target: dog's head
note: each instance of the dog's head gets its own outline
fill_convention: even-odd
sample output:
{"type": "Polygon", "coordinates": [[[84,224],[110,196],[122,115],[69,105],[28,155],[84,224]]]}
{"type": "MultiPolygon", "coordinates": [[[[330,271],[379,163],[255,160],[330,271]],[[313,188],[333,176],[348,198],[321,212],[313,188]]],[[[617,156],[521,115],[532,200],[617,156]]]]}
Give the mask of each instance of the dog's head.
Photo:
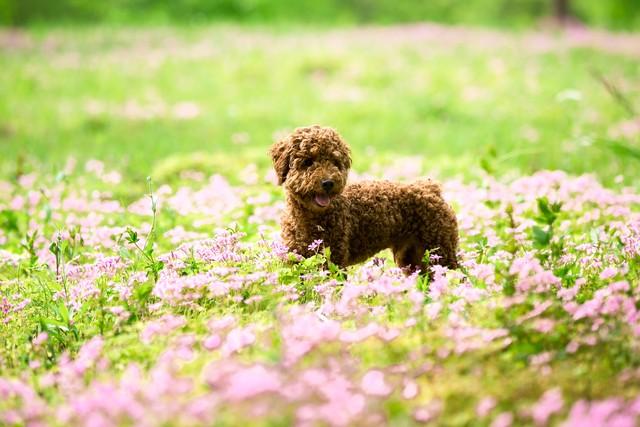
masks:
{"type": "Polygon", "coordinates": [[[330,207],[333,198],[342,192],[346,184],[349,169],[351,165],[350,149],[337,132],[333,128],[314,126],[298,128],[292,134],[277,142],[272,146],[270,152],[278,179],[278,184],[284,184],[285,188],[293,198],[306,208],[316,212],[320,212],[330,207]]]}

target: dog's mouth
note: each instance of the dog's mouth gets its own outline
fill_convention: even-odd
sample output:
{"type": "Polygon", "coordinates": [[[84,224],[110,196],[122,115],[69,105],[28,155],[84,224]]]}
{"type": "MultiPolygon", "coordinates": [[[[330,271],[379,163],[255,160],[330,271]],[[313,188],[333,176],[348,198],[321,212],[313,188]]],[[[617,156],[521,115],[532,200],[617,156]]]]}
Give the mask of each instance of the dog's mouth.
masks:
{"type": "Polygon", "coordinates": [[[319,207],[325,208],[328,207],[331,202],[331,198],[329,195],[325,194],[316,194],[313,200],[319,207]]]}

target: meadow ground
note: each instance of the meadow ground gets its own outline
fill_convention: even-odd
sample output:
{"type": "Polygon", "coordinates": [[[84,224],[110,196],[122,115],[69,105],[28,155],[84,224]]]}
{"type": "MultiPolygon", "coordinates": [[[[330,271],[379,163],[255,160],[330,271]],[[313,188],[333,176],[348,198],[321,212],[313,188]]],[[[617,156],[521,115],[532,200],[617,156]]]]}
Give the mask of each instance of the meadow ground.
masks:
{"type": "Polygon", "coordinates": [[[48,29],[0,33],[0,245],[0,423],[11,425],[317,425],[438,424],[447,425],[636,425],[640,417],[640,310],[640,179],[639,175],[640,37],[576,30],[563,34],[511,33],[428,25],[304,30],[227,26],[202,28],[48,29]],[[278,220],[284,200],[269,168],[268,147],[281,133],[310,122],[336,126],[353,148],[355,180],[370,177],[409,180],[427,175],[439,178],[459,217],[463,267],[456,271],[435,270],[433,281],[397,272],[387,253],[346,271],[324,268],[326,252],[301,262],[278,243],[278,220]]]}

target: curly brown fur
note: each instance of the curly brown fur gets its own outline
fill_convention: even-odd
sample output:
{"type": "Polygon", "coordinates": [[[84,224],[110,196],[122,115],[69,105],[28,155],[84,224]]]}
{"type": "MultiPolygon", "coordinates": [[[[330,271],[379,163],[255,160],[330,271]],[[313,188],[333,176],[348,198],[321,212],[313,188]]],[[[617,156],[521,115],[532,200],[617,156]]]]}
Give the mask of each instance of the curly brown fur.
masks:
{"type": "Polygon", "coordinates": [[[306,257],[313,255],[308,245],[319,239],[330,249],[332,262],[343,267],[364,261],[383,249],[391,248],[398,267],[427,272],[428,266],[423,261],[426,250],[439,257],[437,263],[450,268],[457,268],[458,231],[455,213],[442,197],[440,185],[429,180],[406,184],[383,181],[373,181],[346,185],[349,168],[351,164],[350,149],[334,129],[317,126],[297,128],[293,133],[273,145],[270,151],[279,184],[285,184],[287,207],[282,219],[282,233],[285,244],[291,249],[306,257]]]}

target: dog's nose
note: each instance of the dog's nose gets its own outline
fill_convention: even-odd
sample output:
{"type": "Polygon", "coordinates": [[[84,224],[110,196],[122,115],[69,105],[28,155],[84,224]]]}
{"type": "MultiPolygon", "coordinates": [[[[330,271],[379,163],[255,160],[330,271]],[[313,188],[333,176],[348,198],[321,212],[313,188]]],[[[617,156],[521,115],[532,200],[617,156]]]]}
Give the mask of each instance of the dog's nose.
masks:
{"type": "Polygon", "coordinates": [[[334,186],[334,181],[327,179],[328,180],[323,180],[321,183],[322,187],[326,193],[332,190],[334,186]]]}

